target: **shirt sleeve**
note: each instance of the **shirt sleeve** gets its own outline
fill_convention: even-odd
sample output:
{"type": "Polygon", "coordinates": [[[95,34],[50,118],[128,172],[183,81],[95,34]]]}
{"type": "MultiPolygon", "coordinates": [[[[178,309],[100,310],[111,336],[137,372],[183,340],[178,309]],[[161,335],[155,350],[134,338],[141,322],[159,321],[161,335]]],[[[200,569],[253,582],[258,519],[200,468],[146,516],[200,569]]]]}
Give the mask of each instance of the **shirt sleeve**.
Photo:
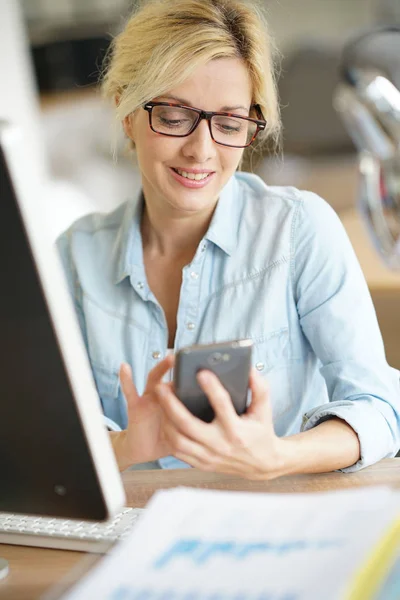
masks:
{"type": "MultiPolygon", "coordinates": [[[[63,266],[68,286],[72,299],[86,350],[89,357],[85,320],[82,305],[82,294],[73,260],[71,254],[71,248],[70,239],[71,231],[69,230],[58,237],[56,245],[62,266],[63,266]]],[[[104,424],[109,431],[121,431],[121,427],[110,418],[103,415],[104,424]]]]}
{"type": "Polygon", "coordinates": [[[301,327],[313,350],[320,361],[320,371],[325,380],[330,402],[316,407],[303,416],[302,431],[306,431],[331,417],[338,417],[348,423],[358,435],[361,449],[361,458],[357,463],[341,470],[347,472],[354,471],[372,464],[383,458],[394,456],[400,445],[400,395],[399,372],[388,365],[381,335],[371,297],[359,264],[347,235],[337,215],[329,205],[316,195],[306,192],[299,207],[293,229],[294,249],[292,267],[294,291],[301,327]]]}

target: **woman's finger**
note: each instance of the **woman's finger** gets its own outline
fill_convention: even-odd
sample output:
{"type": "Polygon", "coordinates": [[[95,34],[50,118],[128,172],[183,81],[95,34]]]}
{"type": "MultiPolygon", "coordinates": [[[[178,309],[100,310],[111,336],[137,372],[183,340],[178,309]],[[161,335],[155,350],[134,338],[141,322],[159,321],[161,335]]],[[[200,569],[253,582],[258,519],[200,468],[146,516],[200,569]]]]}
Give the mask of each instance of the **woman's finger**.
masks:
{"type": "Polygon", "coordinates": [[[159,384],[156,388],[156,393],[160,404],[163,410],[166,415],[180,432],[193,440],[205,445],[209,444],[210,433],[205,423],[193,415],[176,396],[168,384],[159,384]]]}
{"type": "Polygon", "coordinates": [[[173,368],[175,361],[175,355],[172,354],[167,356],[161,361],[150,371],[148,376],[146,388],[150,386],[154,386],[158,384],[166,374],[169,370],[173,368]]]}
{"type": "Polygon", "coordinates": [[[232,466],[228,464],[224,463],[209,462],[201,460],[194,456],[187,454],[183,452],[175,452],[174,455],[176,458],[190,465],[194,468],[207,472],[215,472],[233,475],[238,476],[243,476],[242,472],[238,470],[237,466],[232,466]]]}
{"type": "Polygon", "coordinates": [[[188,459],[190,456],[189,464],[192,464],[193,459],[199,463],[206,464],[212,464],[215,457],[215,455],[203,445],[185,436],[169,422],[165,421],[163,427],[164,434],[169,444],[172,449],[172,453],[176,456],[177,453],[183,456],[184,454],[188,459]]]}
{"type": "Polygon", "coordinates": [[[260,421],[265,422],[272,420],[272,415],[269,397],[269,390],[267,382],[253,367],[251,370],[249,380],[249,385],[252,396],[252,400],[246,414],[251,417],[253,417],[260,421]]]}
{"type": "Polygon", "coordinates": [[[208,471],[212,472],[215,471],[215,468],[204,463],[200,460],[190,455],[183,453],[178,452],[174,452],[173,455],[177,459],[186,463],[192,467],[204,471],[208,471]]]}
{"type": "Polygon", "coordinates": [[[129,409],[135,406],[139,403],[140,399],[133,381],[132,376],[132,371],[128,363],[122,363],[119,372],[119,377],[124,397],[125,397],[129,409]]]}
{"type": "Polygon", "coordinates": [[[232,433],[237,427],[238,416],[233,405],[230,395],[221,383],[216,375],[209,371],[203,370],[198,373],[197,378],[201,387],[207,396],[216,416],[221,423],[223,427],[232,433]]]}

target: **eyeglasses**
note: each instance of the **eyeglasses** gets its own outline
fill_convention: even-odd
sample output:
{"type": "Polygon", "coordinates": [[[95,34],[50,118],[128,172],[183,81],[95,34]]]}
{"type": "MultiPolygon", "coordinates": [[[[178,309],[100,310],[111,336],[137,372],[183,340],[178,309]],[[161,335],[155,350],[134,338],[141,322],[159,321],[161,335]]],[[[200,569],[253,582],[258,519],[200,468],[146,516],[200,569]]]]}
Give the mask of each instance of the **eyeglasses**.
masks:
{"type": "Polygon", "coordinates": [[[207,120],[211,137],[215,143],[225,146],[239,148],[245,148],[251,145],[260,131],[265,129],[266,123],[259,105],[253,105],[258,119],[242,116],[226,112],[210,112],[187,106],[162,102],[148,102],[143,107],[149,114],[149,125],[154,132],[162,135],[174,137],[185,137],[190,135],[197,127],[202,119],[207,120]]]}

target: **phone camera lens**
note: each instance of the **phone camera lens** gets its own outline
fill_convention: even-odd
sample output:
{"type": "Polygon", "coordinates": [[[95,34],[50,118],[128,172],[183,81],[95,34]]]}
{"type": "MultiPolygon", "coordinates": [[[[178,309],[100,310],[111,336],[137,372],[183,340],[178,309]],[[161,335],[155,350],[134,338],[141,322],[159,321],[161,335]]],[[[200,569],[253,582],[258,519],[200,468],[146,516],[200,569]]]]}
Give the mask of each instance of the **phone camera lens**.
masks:
{"type": "Polygon", "coordinates": [[[210,364],[215,365],[220,363],[223,359],[222,353],[216,352],[209,357],[209,360],[210,364]]]}

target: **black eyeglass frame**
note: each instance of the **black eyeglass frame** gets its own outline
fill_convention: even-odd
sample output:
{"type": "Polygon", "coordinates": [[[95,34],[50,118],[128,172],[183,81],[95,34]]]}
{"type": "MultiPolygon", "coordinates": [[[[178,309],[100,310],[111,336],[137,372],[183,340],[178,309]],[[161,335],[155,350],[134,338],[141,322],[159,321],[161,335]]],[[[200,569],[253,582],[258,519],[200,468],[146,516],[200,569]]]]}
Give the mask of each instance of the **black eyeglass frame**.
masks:
{"type": "Polygon", "coordinates": [[[190,106],[165,102],[155,102],[151,101],[143,105],[143,109],[149,113],[149,126],[155,133],[169,137],[187,137],[196,129],[202,119],[207,120],[212,140],[216,143],[225,147],[242,148],[247,148],[252,144],[260,131],[265,130],[266,126],[266,121],[258,104],[252,105],[252,106],[256,111],[258,119],[247,117],[233,113],[227,112],[214,112],[206,111],[190,106]],[[211,120],[213,116],[224,116],[238,118],[252,122],[256,124],[257,128],[249,143],[243,146],[238,146],[229,144],[225,144],[216,140],[213,136],[211,124],[211,120]],[[157,106],[166,106],[190,110],[198,114],[198,118],[197,119],[188,133],[178,135],[159,132],[152,126],[152,109],[157,106]]]}

